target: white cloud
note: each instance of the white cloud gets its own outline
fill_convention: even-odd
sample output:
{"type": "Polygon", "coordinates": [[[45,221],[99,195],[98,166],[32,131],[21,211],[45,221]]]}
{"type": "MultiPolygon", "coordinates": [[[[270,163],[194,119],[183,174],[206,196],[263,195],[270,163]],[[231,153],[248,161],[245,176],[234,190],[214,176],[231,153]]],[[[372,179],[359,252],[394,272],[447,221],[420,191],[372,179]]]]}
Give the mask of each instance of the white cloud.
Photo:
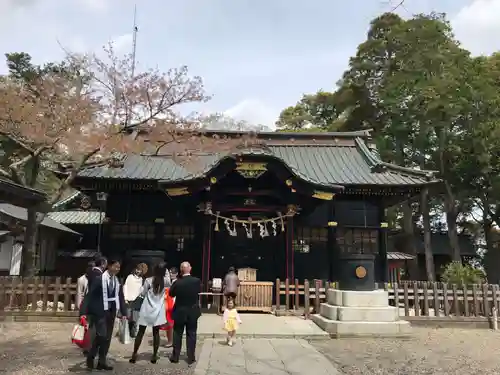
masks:
{"type": "Polygon", "coordinates": [[[236,120],[242,120],[254,125],[264,125],[272,129],[275,129],[275,122],[277,119],[280,111],[270,107],[258,99],[245,99],[234,106],[225,111],[224,110],[224,115],[228,116],[236,120]]]}
{"type": "MultiPolygon", "coordinates": [[[[76,53],[83,53],[89,50],[89,48],[85,40],[82,36],[73,36],[69,41],[69,51],[76,53]]],[[[63,47],[67,47],[64,44],[63,47]]]]}
{"type": "MultiPolygon", "coordinates": [[[[96,12],[105,12],[109,9],[109,5],[110,5],[108,0],[78,0],[78,3],[84,8],[91,11],[96,12]]],[[[28,1],[30,0],[26,0],[24,1],[28,1]]]]}
{"type": "Polygon", "coordinates": [[[128,33],[112,38],[111,39],[111,43],[112,43],[115,50],[118,54],[122,54],[131,52],[133,40],[133,36],[132,33],[128,33]]]}
{"type": "Polygon", "coordinates": [[[453,17],[451,22],[456,36],[463,44],[465,48],[471,51],[474,55],[487,54],[500,50],[500,0],[474,0],[468,5],[464,7],[453,17]]]}
{"type": "Polygon", "coordinates": [[[0,5],[1,9],[10,9],[27,7],[31,6],[35,4],[37,0],[0,0],[0,5]]]}
{"type": "Polygon", "coordinates": [[[132,47],[132,34],[125,34],[119,36],[110,38],[107,42],[101,44],[93,43],[95,44],[90,43],[81,35],[74,35],[69,38],[65,38],[59,41],[63,48],[69,52],[76,53],[95,53],[100,56],[103,52],[102,49],[109,43],[111,43],[117,56],[121,56],[130,52],[132,47]]]}

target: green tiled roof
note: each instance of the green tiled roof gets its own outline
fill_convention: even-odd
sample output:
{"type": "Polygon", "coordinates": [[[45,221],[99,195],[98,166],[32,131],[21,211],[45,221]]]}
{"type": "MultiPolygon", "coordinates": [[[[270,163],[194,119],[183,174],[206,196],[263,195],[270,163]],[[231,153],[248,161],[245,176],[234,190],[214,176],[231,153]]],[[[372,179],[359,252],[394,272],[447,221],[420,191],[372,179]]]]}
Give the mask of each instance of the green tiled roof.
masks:
{"type": "Polygon", "coordinates": [[[96,211],[78,211],[57,211],[48,213],[48,217],[53,220],[59,223],[64,224],[82,224],[80,225],[89,224],[101,224],[105,216],[104,213],[96,211]]]}
{"type": "MultiPolygon", "coordinates": [[[[4,203],[0,203],[0,216],[4,215],[15,219],[26,223],[27,217],[27,209],[10,204],[4,203]]],[[[45,217],[41,223],[42,226],[73,234],[79,235],[81,234],[69,228],[54,220],[49,217],[45,217]]]]}
{"type": "Polygon", "coordinates": [[[73,193],[55,203],[52,208],[55,209],[59,209],[57,208],[63,207],[67,204],[72,202],[78,198],[81,194],[81,192],[79,191],[74,191],[73,193]]]}
{"type": "Polygon", "coordinates": [[[363,138],[353,137],[354,141],[347,145],[331,143],[323,144],[312,142],[308,144],[293,144],[288,143],[269,145],[264,148],[250,148],[239,150],[235,153],[222,155],[218,154],[196,156],[198,165],[197,172],[192,172],[171,158],[159,156],[150,156],[128,155],[123,158],[123,167],[119,168],[104,166],[94,166],[83,170],[79,173],[79,177],[90,178],[152,180],[167,182],[176,182],[203,177],[226,158],[241,155],[261,156],[275,159],[285,164],[297,177],[314,184],[325,186],[341,185],[345,186],[354,185],[381,185],[388,186],[411,185],[422,185],[434,181],[432,175],[428,172],[405,168],[383,162],[366,144],[363,138]]]}

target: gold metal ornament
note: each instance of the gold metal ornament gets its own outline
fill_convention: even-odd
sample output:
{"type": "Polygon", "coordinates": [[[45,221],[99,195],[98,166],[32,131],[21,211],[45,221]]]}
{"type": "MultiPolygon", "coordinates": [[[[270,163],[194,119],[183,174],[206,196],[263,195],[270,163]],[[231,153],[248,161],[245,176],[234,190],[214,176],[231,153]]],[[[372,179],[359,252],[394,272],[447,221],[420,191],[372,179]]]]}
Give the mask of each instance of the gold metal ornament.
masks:
{"type": "Polygon", "coordinates": [[[367,274],[367,272],[366,268],[362,266],[358,266],[355,270],[356,277],[359,279],[365,278],[367,274]]]}
{"type": "Polygon", "coordinates": [[[256,163],[242,162],[238,162],[235,169],[239,174],[245,178],[250,179],[256,179],[260,177],[267,171],[267,167],[266,163],[256,163]]]}
{"type": "Polygon", "coordinates": [[[314,198],[324,200],[332,200],[335,195],[334,193],[325,192],[319,191],[314,191],[313,195],[311,196],[314,198]]]}
{"type": "Polygon", "coordinates": [[[166,189],[167,194],[170,196],[177,196],[188,195],[189,193],[189,192],[187,187],[183,187],[179,188],[176,188],[166,189]]]}

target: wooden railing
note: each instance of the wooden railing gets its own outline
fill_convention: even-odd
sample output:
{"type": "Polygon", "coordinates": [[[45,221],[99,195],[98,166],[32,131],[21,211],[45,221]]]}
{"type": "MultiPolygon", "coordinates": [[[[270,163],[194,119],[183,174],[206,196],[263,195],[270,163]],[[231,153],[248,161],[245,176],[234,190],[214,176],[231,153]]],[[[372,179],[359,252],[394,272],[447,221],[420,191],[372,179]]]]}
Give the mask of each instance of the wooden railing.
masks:
{"type": "Polygon", "coordinates": [[[500,298],[500,290],[498,285],[494,284],[470,285],[451,285],[436,282],[432,283],[428,282],[406,282],[399,284],[387,285],[386,288],[389,292],[389,300],[391,305],[396,306],[400,309],[400,315],[407,317],[490,317],[494,310],[498,311],[500,298]]]}
{"type": "Polygon", "coordinates": [[[76,284],[70,278],[63,279],[59,277],[36,277],[32,278],[12,277],[0,277],[0,311],[7,312],[26,312],[48,313],[54,315],[66,315],[74,310],[74,306],[76,295],[76,284]]]}
{"type": "MultiPolygon", "coordinates": [[[[472,285],[468,286],[460,285],[452,285],[436,282],[415,282],[410,281],[397,284],[378,284],[377,288],[388,290],[389,305],[399,308],[400,317],[414,318],[455,317],[477,317],[488,318],[494,314],[494,309],[498,313],[500,297],[500,287],[495,284],[472,285]]],[[[326,290],[337,286],[337,282],[332,282],[320,280],[306,280],[301,284],[297,279],[292,282],[288,280],[282,281],[277,278],[275,286],[276,301],[276,310],[302,314],[307,318],[312,313],[318,312],[320,304],[326,301],[326,290]]]]}
{"type": "MultiPolygon", "coordinates": [[[[452,318],[483,319],[494,316],[500,307],[500,286],[491,284],[465,286],[440,283],[418,282],[409,281],[398,284],[383,284],[378,286],[388,291],[389,304],[399,308],[399,316],[412,320],[429,320],[448,317],[452,318]]],[[[23,278],[19,277],[0,277],[0,314],[11,315],[75,316],[76,281],[70,278],[46,277],[23,278]]],[[[320,304],[326,301],[326,291],[330,288],[336,288],[336,283],[323,280],[307,280],[303,282],[277,279],[274,286],[274,310],[278,313],[288,313],[307,316],[319,311],[320,304]]],[[[255,298],[254,304],[260,303],[255,298]]],[[[269,295],[269,300],[273,297],[269,295]]]]}
{"type": "Polygon", "coordinates": [[[275,286],[275,305],[276,311],[290,311],[302,313],[302,311],[307,318],[311,311],[311,307],[315,311],[319,311],[320,303],[325,302],[327,289],[335,286],[335,283],[322,280],[312,280],[314,281],[305,280],[302,285],[297,278],[293,281],[287,279],[283,281],[276,279],[275,286]]]}

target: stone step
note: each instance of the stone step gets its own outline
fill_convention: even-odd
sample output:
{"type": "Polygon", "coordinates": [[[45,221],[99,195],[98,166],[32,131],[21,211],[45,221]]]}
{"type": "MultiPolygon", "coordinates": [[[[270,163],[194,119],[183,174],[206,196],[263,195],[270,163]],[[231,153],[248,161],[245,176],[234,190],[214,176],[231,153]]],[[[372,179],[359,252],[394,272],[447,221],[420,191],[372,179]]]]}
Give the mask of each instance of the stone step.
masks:
{"type": "Polygon", "coordinates": [[[311,318],[317,325],[332,336],[337,338],[346,337],[370,337],[374,336],[379,337],[407,337],[411,335],[411,324],[407,321],[401,320],[393,322],[361,322],[363,321],[354,322],[331,320],[315,313],[311,318]]]}
{"type": "Polygon", "coordinates": [[[389,298],[388,291],[381,290],[367,291],[346,291],[334,289],[329,289],[327,292],[327,301],[329,305],[356,307],[386,307],[389,303],[389,298]]]}
{"type": "Polygon", "coordinates": [[[380,307],[354,307],[336,306],[325,303],[320,304],[320,315],[330,320],[347,321],[381,322],[394,322],[399,320],[399,313],[397,308],[392,306],[380,307]]]}

